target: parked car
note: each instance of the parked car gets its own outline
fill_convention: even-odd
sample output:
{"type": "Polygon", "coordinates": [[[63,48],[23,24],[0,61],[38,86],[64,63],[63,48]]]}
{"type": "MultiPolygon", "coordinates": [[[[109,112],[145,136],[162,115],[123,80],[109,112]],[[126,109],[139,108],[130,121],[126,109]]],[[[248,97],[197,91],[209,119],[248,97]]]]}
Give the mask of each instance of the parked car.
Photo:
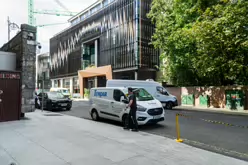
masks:
{"type": "Polygon", "coordinates": [[[139,88],[143,88],[147,91],[155,98],[160,101],[165,109],[171,109],[176,106],[178,106],[178,102],[176,96],[175,96],[171,94],[163,87],[158,82],[149,80],[150,81],[134,80],[120,80],[114,79],[116,80],[108,80],[107,83],[106,87],[126,87],[139,88]]]}
{"type": "Polygon", "coordinates": [[[65,96],[65,97],[69,98],[71,95],[69,89],[65,88],[52,88],[51,87],[50,92],[59,92],[65,96]]]}
{"type": "Polygon", "coordinates": [[[71,99],[66,97],[62,94],[59,92],[42,92],[44,93],[39,93],[35,99],[35,104],[37,109],[41,109],[42,107],[42,94],[44,94],[43,99],[44,97],[43,103],[44,109],[51,110],[58,110],[63,109],[70,110],[72,106],[72,101],[71,99]]]}

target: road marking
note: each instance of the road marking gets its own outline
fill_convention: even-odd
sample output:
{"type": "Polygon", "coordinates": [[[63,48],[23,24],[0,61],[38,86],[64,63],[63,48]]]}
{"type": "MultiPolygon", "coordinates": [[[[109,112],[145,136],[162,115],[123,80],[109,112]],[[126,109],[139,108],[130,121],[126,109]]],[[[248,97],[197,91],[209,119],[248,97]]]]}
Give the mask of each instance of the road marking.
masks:
{"type": "MultiPolygon", "coordinates": [[[[243,158],[244,159],[248,160],[248,154],[235,151],[226,149],[219,147],[218,147],[211,145],[196,141],[183,138],[183,143],[190,145],[190,146],[198,148],[203,149],[221,154],[227,155],[232,157],[237,158],[237,157],[241,159],[243,158]]],[[[168,135],[163,135],[166,137],[171,139],[175,139],[176,137],[168,135]]]]}
{"type": "Polygon", "coordinates": [[[206,122],[210,123],[223,125],[227,126],[236,127],[248,129],[248,126],[244,126],[233,124],[228,123],[220,121],[210,120],[202,118],[198,118],[193,116],[190,116],[179,113],[175,114],[178,116],[184,117],[190,119],[199,119],[206,122]]]}
{"type": "Polygon", "coordinates": [[[211,148],[216,151],[218,152],[218,151],[222,153],[226,153],[226,154],[234,156],[233,155],[233,154],[239,156],[239,157],[243,157],[247,159],[248,159],[248,154],[235,151],[222,148],[207,144],[196,141],[191,140],[187,139],[183,139],[190,144],[193,144],[191,143],[204,147],[204,146],[210,148],[211,148]]]}

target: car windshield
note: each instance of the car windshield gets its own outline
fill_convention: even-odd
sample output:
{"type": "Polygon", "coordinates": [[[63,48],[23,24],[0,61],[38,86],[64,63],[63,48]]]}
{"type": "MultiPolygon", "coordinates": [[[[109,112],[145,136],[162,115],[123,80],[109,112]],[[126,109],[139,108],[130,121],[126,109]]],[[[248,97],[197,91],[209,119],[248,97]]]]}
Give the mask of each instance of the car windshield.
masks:
{"type": "Polygon", "coordinates": [[[137,89],[134,89],[134,93],[136,97],[137,101],[145,101],[154,100],[154,99],[151,94],[148,93],[145,89],[141,88],[137,89]]]}
{"type": "Polygon", "coordinates": [[[55,98],[60,99],[65,97],[60,93],[58,92],[50,92],[48,93],[47,93],[49,98],[55,98]]]}
{"type": "Polygon", "coordinates": [[[62,90],[62,93],[68,94],[70,92],[67,90],[62,90]]]}
{"type": "MultiPolygon", "coordinates": [[[[36,89],[35,92],[38,96],[41,92],[42,93],[42,89],[36,89]]],[[[49,90],[48,89],[44,89],[43,91],[45,92],[49,92],[49,90]]]]}

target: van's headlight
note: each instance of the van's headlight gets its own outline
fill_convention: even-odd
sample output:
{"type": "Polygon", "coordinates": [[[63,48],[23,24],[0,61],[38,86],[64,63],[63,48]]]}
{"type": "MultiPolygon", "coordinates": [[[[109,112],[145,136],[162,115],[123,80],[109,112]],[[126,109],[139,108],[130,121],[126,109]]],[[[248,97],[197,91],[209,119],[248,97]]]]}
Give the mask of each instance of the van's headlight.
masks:
{"type": "Polygon", "coordinates": [[[145,112],[147,109],[145,107],[141,106],[138,105],[137,107],[137,111],[140,111],[145,112]]]}

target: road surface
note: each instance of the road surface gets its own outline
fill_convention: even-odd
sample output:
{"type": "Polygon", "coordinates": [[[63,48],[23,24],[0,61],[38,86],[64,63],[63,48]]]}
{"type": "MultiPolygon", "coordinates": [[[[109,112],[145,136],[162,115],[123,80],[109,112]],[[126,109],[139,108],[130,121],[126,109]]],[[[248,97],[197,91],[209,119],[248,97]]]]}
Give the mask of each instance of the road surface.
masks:
{"type": "MultiPolygon", "coordinates": [[[[142,126],[139,130],[146,132],[175,139],[176,135],[175,118],[176,114],[180,113],[194,118],[179,117],[181,137],[184,141],[184,143],[200,148],[201,148],[219,153],[248,161],[248,128],[244,128],[228,126],[221,124],[215,124],[210,121],[219,121],[232,124],[243,126],[248,126],[248,116],[241,116],[229,115],[213,113],[191,111],[177,110],[166,110],[165,121],[155,125],[146,126],[142,126]]],[[[77,102],[73,102],[73,106],[71,111],[61,111],[61,113],[82,118],[91,120],[91,118],[88,111],[90,107],[87,101],[81,101],[77,102]]],[[[116,122],[104,120],[104,122],[121,126],[121,124],[116,122]]]]}

